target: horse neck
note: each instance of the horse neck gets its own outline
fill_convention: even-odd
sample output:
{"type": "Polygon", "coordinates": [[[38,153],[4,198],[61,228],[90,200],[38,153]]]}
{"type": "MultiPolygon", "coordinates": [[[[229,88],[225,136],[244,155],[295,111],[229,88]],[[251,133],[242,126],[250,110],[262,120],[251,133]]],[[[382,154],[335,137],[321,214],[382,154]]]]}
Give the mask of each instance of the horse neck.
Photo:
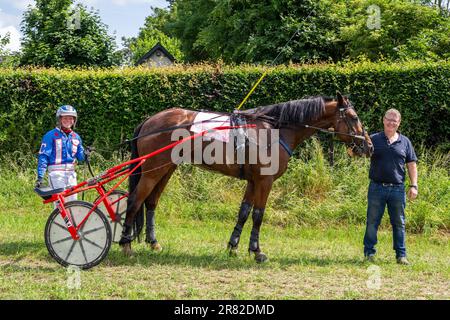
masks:
{"type": "MultiPolygon", "coordinates": [[[[293,150],[301,143],[316,133],[317,129],[308,128],[302,127],[288,127],[284,128],[280,128],[280,135],[291,148],[293,150]]],[[[337,101],[332,101],[325,104],[325,111],[322,117],[318,119],[307,124],[311,126],[319,128],[326,129],[332,126],[337,112],[337,101]]]]}

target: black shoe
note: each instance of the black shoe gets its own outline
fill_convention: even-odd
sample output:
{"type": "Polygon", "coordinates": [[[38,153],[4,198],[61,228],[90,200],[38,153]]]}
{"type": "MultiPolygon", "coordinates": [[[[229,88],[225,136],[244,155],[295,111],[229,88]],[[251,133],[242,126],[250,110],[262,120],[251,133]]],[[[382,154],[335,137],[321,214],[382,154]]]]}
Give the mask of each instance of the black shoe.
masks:
{"type": "Polygon", "coordinates": [[[399,257],[396,259],[398,264],[404,265],[408,265],[410,264],[406,257],[399,257]]]}

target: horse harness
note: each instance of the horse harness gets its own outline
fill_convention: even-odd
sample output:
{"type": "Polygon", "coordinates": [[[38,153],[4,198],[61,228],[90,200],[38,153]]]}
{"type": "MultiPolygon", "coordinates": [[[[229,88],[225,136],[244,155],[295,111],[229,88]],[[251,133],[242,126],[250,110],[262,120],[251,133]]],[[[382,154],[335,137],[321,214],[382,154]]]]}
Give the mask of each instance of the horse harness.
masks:
{"type": "MultiPolygon", "coordinates": [[[[249,142],[248,136],[242,126],[245,126],[247,123],[245,117],[238,113],[232,113],[230,116],[230,125],[238,127],[239,128],[233,129],[234,133],[233,135],[235,142],[234,146],[235,144],[236,152],[240,147],[239,143],[243,144],[242,137],[244,140],[244,147],[248,146],[249,142]]],[[[279,137],[279,144],[284,148],[290,158],[292,156],[293,152],[289,146],[285,141],[281,135],[279,137]]],[[[244,164],[239,164],[239,179],[245,179],[245,169],[244,164]]]]}
{"type": "MultiPolygon", "coordinates": [[[[362,135],[357,135],[345,114],[346,110],[353,107],[348,105],[346,106],[339,106],[339,114],[338,125],[340,121],[345,121],[350,133],[337,132],[309,125],[300,125],[304,127],[313,129],[330,134],[331,134],[331,142],[330,153],[331,159],[333,158],[334,148],[334,140],[333,138],[335,134],[347,135],[352,137],[352,141],[348,146],[353,150],[363,148],[355,142],[355,139],[360,140],[365,140],[365,129],[363,129],[362,135]]],[[[233,135],[236,142],[240,141],[242,144],[242,138],[238,135],[243,135],[245,143],[244,146],[248,146],[248,137],[245,131],[241,126],[245,126],[247,123],[245,118],[246,117],[239,113],[230,113],[230,126],[237,126],[240,128],[233,129],[234,133],[233,135]]],[[[119,145],[129,144],[133,141],[143,137],[173,130],[180,128],[185,128],[191,126],[196,123],[190,123],[157,130],[141,135],[139,135],[131,139],[127,139],[119,145]]],[[[279,139],[279,143],[287,153],[290,158],[294,152],[285,141],[285,140],[280,134],[279,139]]],[[[245,169],[243,164],[239,164],[239,179],[245,179],[245,169]]],[[[222,115],[216,117],[202,122],[221,122],[223,121],[212,120],[222,115]]],[[[356,115],[355,121],[360,120],[356,115]]],[[[235,143],[235,147],[239,147],[237,143],[235,143]]],[[[264,121],[268,119],[260,119],[264,121]]]]}

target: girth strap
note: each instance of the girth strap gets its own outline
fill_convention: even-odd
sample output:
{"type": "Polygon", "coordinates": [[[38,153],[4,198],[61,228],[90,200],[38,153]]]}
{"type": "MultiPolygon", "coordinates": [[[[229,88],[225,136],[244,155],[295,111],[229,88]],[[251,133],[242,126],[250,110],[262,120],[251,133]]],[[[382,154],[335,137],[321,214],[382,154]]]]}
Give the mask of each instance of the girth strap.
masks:
{"type": "Polygon", "coordinates": [[[244,180],[245,178],[245,171],[244,164],[239,164],[239,179],[244,180]]]}
{"type": "Polygon", "coordinates": [[[279,140],[280,145],[283,147],[288,154],[290,158],[292,156],[293,152],[287,144],[280,135],[279,140]]]}
{"type": "MultiPolygon", "coordinates": [[[[279,138],[279,142],[282,147],[283,147],[290,157],[292,156],[293,152],[286,142],[285,142],[281,136],[279,138]]],[[[239,179],[241,179],[241,180],[245,179],[245,169],[243,164],[240,164],[239,167],[239,179]]]]}

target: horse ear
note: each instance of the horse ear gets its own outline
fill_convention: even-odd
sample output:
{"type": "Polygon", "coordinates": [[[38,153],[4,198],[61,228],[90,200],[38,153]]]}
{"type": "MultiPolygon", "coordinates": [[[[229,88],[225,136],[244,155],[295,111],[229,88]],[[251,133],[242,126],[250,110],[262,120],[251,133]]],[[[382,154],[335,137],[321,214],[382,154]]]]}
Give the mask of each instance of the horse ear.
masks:
{"type": "Polygon", "coordinates": [[[339,107],[340,106],[344,105],[344,99],[342,95],[338,90],[336,93],[336,94],[338,102],[339,107]]]}

